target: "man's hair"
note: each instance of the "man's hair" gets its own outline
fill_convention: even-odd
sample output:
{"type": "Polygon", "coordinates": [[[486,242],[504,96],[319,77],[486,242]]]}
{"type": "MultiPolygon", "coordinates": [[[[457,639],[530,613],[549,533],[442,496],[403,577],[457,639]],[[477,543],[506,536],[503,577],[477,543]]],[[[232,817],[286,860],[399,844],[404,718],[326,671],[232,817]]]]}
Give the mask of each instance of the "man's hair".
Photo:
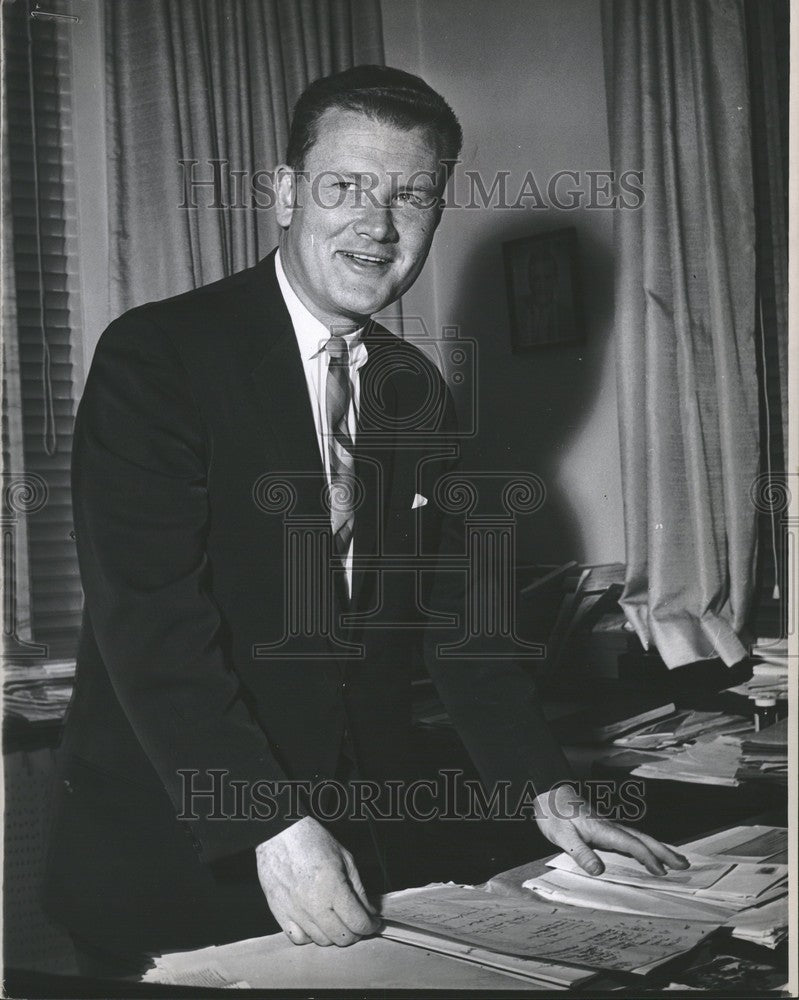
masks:
{"type": "Polygon", "coordinates": [[[439,158],[443,161],[455,161],[460,153],[462,138],[461,127],[452,109],[443,98],[419,77],[395,68],[373,65],[360,65],[314,81],[303,93],[295,106],[286,156],[287,164],[297,171],[303,170],[306,155],[317,139],[319,121],[329,109],[339,109],[364,114],[404,130],[426,128],[438,143],[439,158]]]}

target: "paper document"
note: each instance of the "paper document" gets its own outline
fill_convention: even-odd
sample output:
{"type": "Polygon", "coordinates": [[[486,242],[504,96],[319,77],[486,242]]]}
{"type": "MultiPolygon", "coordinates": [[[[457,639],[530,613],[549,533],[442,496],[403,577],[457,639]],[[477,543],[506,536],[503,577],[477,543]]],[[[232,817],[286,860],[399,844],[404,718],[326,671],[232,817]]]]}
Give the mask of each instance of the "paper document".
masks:
{"type": "Polygon", "coordinates": [[[156,959],[156,967],[145,974],[144,981],[198,987],[208,985],[230,988],[240,985],[257,990],[301,991],[304,996],[310,991],[348,990],[353,991],[414,989],[429,994],[438,989],[530,990],[530,980],[522,980],[517,974],[454,960],[448,956],[431,952],[414,951],[406,945],[379,937],[366,938],[347,948],[324,948],[311,944],[301,947],[294,945],[285,934],[281,933],[187,952],[168,953],[156,959]]]}
{"type": "Polygon", "coordinates": [[[154,968],[147,971],[142,978],[142,982],[157,982],[165,985],[213,988],[251,988],[248,982],[233,979],[222,967],[215,963],[205,965],[201,964],[194,964],[190,965],[180,962],[171,963],[168,958],[156,960],[156,964],[154,968]]]}
{"type": "Polygon", "coordinates": [[[740,762],[741,750],[739,741],[729,736],[718,736],[707,742],[698,742],[659,761],[644,764],[632,771],[632,775],[645,777],[694,783],[721,785],[734,787],[739,784],[736,775],[740,762]]]}
{"type": "Polygon", "coordinates": [[[727,925],[733,927],[733,937],[774,949],[788,937],[789,911],[787,894],[780,898],[757,908],[751,908],[730,918],[727,925]]]}
{"type": "MultiPolygon", "coordinates": [[[[613,852],[596,851],[605,865],[605,873],[594,877],[597,881],[637,887],[662,894],[698,896],[708,900],[728,901],[739,906],[748,905],[771,889],[778,887],[787,880],[787,866],[770,863],[760,864],[730,863],[725,860],[710,860],[698,855],[686,854],[692,866],[686,871],[671,871],[665,876],[652,875],[638,863],[613,852]]],[[[547,862],[548,866],[581,876],[583,871],[570,856],[564,853],[547,862]]]]}
{"type": "MultiPolygon", "coordinates": [[[[598,850],[596,853],[605,866],[604,874],[594,877],[599,880],[665,891],[673,891],[677,886],[694,891],[708,888],[718,882],[721,877],[733,869],[733,863],[697,857],[691,859],[691,867],[684,871],[670,871],[664,876],[653,875],[636,861],[618,853],[598,850]]],[[[584,874],[583,870],[569,854],[563,853],[546,862],[548,866],[577,874],[584,874]]]]}
{"type": "Polygon", "coordinates": [[[783,827],[753,825],[749,826],[739,826],[700,838],[683,846],[693,854],[722,856],[725,860],[749,862],[764,862],[786,852],[788,845],[788,830],[783,827]]]}
{"type": "Polygon", "coordinates": [[[413,928],[501,953],[598,969],[644,973],[691,949],[713,930],[708,924],[659,920],[648,917],[609,913],[577,915],[562,908],[531,905],[527,898],[498,897],[480,890],[437,885],[430,889],[396,893],[383,897],[382,916],[389,923],[413,928]]]}
{"type": "Polygon", "coordinates": [[[459,942],[449,941],[438,936],[410,928],[387,925],[381,933],[383,937],[413,946],[516,976],[537,984],[542,988],[572,988],[586,983],[595,978],[596,972],[543,961],[502,954],[459,942]]]}
{"type": "Polygon", "coordinates": [[[719,712],[684,711],[668,719],[661,720],[625,736],[621,736],[614,740],[614,744],[644,750],[652,750],[687,743],[710,733],[723,734],[752,732],[752,720],[740,716],[719,712]]]}
{"type": "Polygon", "coordinates": [[[598,878],[555,869],[523,882],[524,887],[536,893],[542,900],[557,904],[683,920],[711,923],[718,926],[738,911],[739,907],[728,902],[709,901],[690,894],[682,896],[608,882],[598,878]]]}

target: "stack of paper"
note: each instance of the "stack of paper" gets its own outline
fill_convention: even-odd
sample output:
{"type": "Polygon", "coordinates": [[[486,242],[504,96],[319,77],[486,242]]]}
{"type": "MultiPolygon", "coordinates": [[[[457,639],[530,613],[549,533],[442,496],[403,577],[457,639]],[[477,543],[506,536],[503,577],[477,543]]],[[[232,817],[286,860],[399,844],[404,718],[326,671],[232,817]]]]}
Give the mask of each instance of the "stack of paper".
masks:
{"type": "MultiPolygon", "coordinates": [[[[736,862],[761,864],[786,865],[788,860],[788,832],[786,828],[760,825],[734,827],[693,841],[688,847],[692,852],[736,862]]],[[[725,923],[732,928],[733,936],[774,949],[788,937],[788,906],[787,885],[782,883],[780,892],[770,892],[754,906],[731,915],[725,923]]]]}
{"type": "Polygon", "coordinates": [[[409,928],[446,942],[455,942],[495,954],[593,970],[644,974],[689,951],[713,931],[713,924],[670,920],[620,913],[577,911],[573,908],[541,905],[531,893],[529,897],[504,897],[476,888],[444,885],[402,891],[383,897],[382,916],[390,928],[409,928]]]}
{"type": "Polygon", "coordinates": [[[780,864],[787,864],[788,835],[787,828],[754,824],[734,827],[694,840],[683,846],[690,852],[727,861],[757,863],[769,861],[780,864]]]}
{"type": "MultiPolygon", "coordinates": [[[[652,893],[693,897],[704,902],[718,902],[739,909],[753,905],[766,894],[787,888],[788,865],[771,864],[735,863],[719,859],[707,859],[700,855],[686,854],[692,866],[684,871],[672,871],[664,876],[652,875],[636,861],[614,852],[596,851],[605,866],[604,874],[594,877],[600,881],[648,890],[652,893]]],[[[563,853],[547,862],[549,866],[584,878],[588,878],[570,855],[563,853]]]]}
{"type": "Polygon", "coordinates": [[[752,720],[741,716],[720,712],[712,712],[685,710],[667,718],[638,729],[632,733],[619,737],[613,741],[615,745],[636,749],[653,751],[680,745],[696,740],[700,735],[704,736],[748,732],[753,729],[752,720]]]}
{"type": "Polygon", "coordinates": [[[146,972],[142,978],[143,982],[159,983],[167,985],[212,988],[250,988],[248,982],[236,979],[218,958],[217,953],[221,950],[216,946],[191,951],[168,953],[154,958],[153,967],[146,972]]]}
{"type": "Polygon", "coordinates": [[[656,779],[715,785],[736,786],[740,783],[737,774],[740,765],[741,751],[740,742],[736,737],[729,735],[721,735],[707,740],[699,739],[696,743],[656,761],[647,761],[632,771],[633,775],[656,779]]]}
{"type": "Polygon", "coordinates": [[[753,664],[752,670],[753,674],[752,680],[755,681],[755,686],[766,687],[776,691],[787,691],[788,681],[788,663],[787,654],[782,657],[764,659],[753,664]]]}
{"type": "Polygon", "coordinates": [[[778,661],[787,658],[788,652],[788,638],[784,636],[778,637],[760,637],[753,643],[751,651],[753,656],[762,657],[768,659],[772,658],[778,661]]]}
{"type": "Polygon", "coordinates": [[[548,991],[568,988],[572,981],[581,982],[590,977],[578,970],[564,970],[568,978],[554,974],[547,963],[540,963],[541,976],[529,977],[512,968],[513,963],[509,960],[508,969],[480,967],[475,961],[460,960],[464,957],[444,955],[424,946],[424,953],[414,951],[405,944],[379,937],[366,938],[347,948],[294,945],[284,933],[190,951],[160,956],[143,978],[145,982],[198,987],[239,988],[270,991],[270,995],[290,995],[294,990],[304,996],[346,990],[361,995],[367,991],[416,990],[428,995],[442,987],[454,992],[467,989],[509,990],[539,986],[548,991]]]}
{"type": "Polygon", "coordinates": [[[595,972],[589,970],[511,955],[507,955],[476,946],[446,939],[440,936],[406,927],[388,925],[382,932],[382,937],[504,973],[529,981],[530,985],[546,989],[569,989],[584,985],[597,977],[595,972]]]}
{"type": "Polygon", "coordinates": [[[738,910],[733,905],[715,900],[705,900],[693,895],[670,894],[665,892],[654,892],[650,889],[614,883],[599,878],[562,870],[555,869],[527,880],[522,884],[543,900],[556,904],[582,907],[595,910],[603,910],[709,923],[718,926],[725,923],[738,910]]]}
{"type": "Polygon", "coordinates": [[[752,648],[752,655],[755,659],[752,668],[752,679],[729,690],[753,698],[770,693],[779,699],[787,699],[788,685],[788,641],[784,638],[764,638],[758,640],[752,648]]]}
{"type": "Polygon", "coordinates": [[[785,859],[787,847],[787,829],[774,827],[750,826],[735,828],[697,840],[686,846],[691,866],[688,870],[670,872],[665,876],[653,876],[635,862],[621,855],[598,851],[606,867],[603,875],[592,877],[585,874],[568,855],[562,854],[547,863],[551,870],[526,880],[523,885],[544,902],[581,907],[596,911],[624,912],[729,927],[735,937],[773,948],[786,939],[788,924],[787,893],[787,866],[776,859],[785,859]]]}
{"type": "Polygon", "coordinates": [[[752,734],[742,741],[740,766],[736,774],[737,780],[764,780],[782,784],[788,781],[788,721],[787,717],[758,733],[752,734]]]}
{"type": "Polygon", "coordinates": [[[762,675],[783,676],[787,677],[788,661],[788,637],[778,638],[760,638],[754,644],[751,651],[756,661],[753,668],[753,673],[758,673],[762,675]]]}
{"type": "Polygon", "coordinates": [[[752,728],[743,733],[726,732],[721,735],[702,736],[692,745],[665,754],[658,760],[648,760],[632,771],[633,775],[651,778],[698,783],[737,786],[741,781],[762,780],[783,784],[787,781],[788,762],[787,753],[787,717],[757,734],[752,728]]]}
{"type": "Polygon", "coordinates": [[[675,705],[671,702],[650,699],[635,699],[629,704],[622,703],[598,707],[594,706],[590,711],[591,721],[589,732],[592,739],[598,742],[612,741],[625,733],[665,716],[671,716],[675,711],[675,705]]]}
{"type": "Polygon", "coordinates": [[[781,897],[756,908],[751,908],[729,919],[727,925],[732,927],[733,937],[774,949],[787,940],[789,919],[788,897],[787,893],[781,897]]]}

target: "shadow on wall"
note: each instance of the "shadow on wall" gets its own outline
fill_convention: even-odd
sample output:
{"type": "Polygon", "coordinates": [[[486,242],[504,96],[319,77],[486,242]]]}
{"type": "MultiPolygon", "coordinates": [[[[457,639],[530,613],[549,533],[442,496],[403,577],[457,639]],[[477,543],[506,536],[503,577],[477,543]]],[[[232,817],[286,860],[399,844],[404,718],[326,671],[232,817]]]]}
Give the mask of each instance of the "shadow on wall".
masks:
{"type": "MultiPolygon", "coordinates": [[[[559,484],[562,472],[576,461],[571,452],[576,440],[587,434],[592,464],[570,469],[573,475],[592,477],[592,471],[603,471],[606,460],[615,454],[615,442],[609,442],[601,427],[592,425],[591,415],[597,402],[612,323],[613,274],[612,253],[576,220],[568,219],[562,225],[577,225],[579,245],[578,271],[585,330],[584,342],[542,347],[523,354],[512,354],[502,252],[502,242],[532,233],[528,215],[522,225],[498,225],[492,237],[479,243],[463,268],[453,312],[460,323],[460,336],[478,341],[477,401],[478,405],[477,435],[465,442],[463,470],[534,472],[544,480],[548,499],[537,513],[519,517],[517,558],[520,563],[560,563],[570,559],[585,561],[585,539],[582,525],[586,512],[579,513],[570,497],[559,484]]],[[[460,413],[469,404],[457,385],[452,386],[460,413]]],[[[559,228],[549,217],[537,231],[559,228]]],[[[597,503],[602,502],[601,485],[597,485],[597,503]]]]}

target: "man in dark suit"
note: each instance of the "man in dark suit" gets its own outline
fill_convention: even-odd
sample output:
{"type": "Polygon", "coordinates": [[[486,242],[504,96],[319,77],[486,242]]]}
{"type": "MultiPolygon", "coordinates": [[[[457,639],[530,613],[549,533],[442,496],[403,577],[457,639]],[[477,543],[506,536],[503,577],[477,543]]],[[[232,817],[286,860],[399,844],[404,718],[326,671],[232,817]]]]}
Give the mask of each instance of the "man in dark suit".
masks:
{"type": "MultiPolygon", "coordinates": [[[[440,374],[420,351],[372,323],[370,317],[405,292],[421,271],[439,221],[447,161],[458,157],[461,129],[446,102],[421,80],[396,70],[363,66],[314,83],[296,106],[286,164],[276,170],[277,218],[283,230],[279,249],[247,271],[169,300],[136,308],[111,324],[98,345],[74,431],[73,492],[77,542],[86,602],[75,689],[63,743],[63,768],[47,875],[47,908],[71,930],[83,953],[115,958],[263,934],[280,926],[295,943],[350,944],[379,925],[357,869],[369,865],[373,831],[353,841],[357,859],[330,827],[267,782],[400,776],[409,726],[410,670],[420,629],[404,627],[425,608],[457,614],[464,597],[460,574],[432,571],[430,558],[457,554],[464,533],[436,486],[455,468],[454,406],[440,374]],[[362,618],[377,607],[382,625],[370,630],[362,618]]],[[[531,780],[542,795],[570,775],[537,710],[529,676],[505,662],[437,659],[432,629],[427,629],[427,666],[485,782],[531,780]]],[[[599,864],[589,844],[632,852],[654,872],[683,862],[663,845],[583,813],[566,819],[550,807],[538,825],[589,869],[599,864]]],[[[381,861],[379,835],[370,859],[381,861]]]]}

